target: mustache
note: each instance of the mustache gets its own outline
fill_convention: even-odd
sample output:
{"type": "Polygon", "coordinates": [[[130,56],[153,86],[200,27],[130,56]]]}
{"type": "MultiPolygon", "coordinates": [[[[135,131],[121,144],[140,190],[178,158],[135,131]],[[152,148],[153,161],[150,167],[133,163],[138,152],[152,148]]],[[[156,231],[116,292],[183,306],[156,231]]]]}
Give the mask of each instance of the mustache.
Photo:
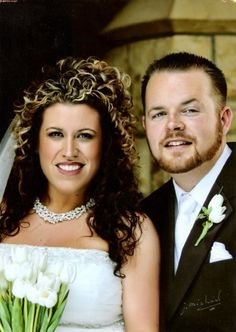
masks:
{"type": "Polygon", "coordinates": [[[164,138],[163,138],[161,142],[162,144],[167,143],[165,142],[172,139],[181,138],[183,140],[194,142],[196,141],[195,137],[192,136],[184,133],[182,132],[172,132],[167,134],[166,134],[164,138]]]}

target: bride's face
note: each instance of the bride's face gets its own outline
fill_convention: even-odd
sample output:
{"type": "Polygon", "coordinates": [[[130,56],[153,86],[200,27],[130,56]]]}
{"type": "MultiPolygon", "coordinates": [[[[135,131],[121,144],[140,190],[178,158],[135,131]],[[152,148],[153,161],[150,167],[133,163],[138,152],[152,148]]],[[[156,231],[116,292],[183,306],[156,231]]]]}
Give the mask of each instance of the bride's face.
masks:
{"type": "Polygon", "coordinates": [[[102,147],[102,133],[99,113],[93,108],[85,104],[63,104],[57,103],[45,109],[39,135],[39,157],[42,170],[48,181],[49,194],[55,192],[69,195],[74,194],[78,194],[83,195],[86,191],[90,183],[96,174],[100,166],[102,147]]]}

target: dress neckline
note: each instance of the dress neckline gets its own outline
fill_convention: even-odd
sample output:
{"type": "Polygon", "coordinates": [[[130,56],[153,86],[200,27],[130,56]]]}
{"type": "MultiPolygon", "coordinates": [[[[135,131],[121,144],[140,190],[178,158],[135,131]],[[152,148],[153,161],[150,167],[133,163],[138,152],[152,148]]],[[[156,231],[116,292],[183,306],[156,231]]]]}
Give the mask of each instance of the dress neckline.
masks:
{"type": "Polygon", "coordinates": [[[48,246],[34,245],[18,243],[7,243],[1,242],[0,245],[0,247],[23,247],[42,250],[46,250],[53,251],[57,250],[59,251],[63,250],[64,251],[66,250],[72,252],[80,252],[78,251],[85,252],[97,252],[105,255],[109,255],[110,254],[106,251],[101,249],[93,248],[78,248],[59,246],[48,246]]]}

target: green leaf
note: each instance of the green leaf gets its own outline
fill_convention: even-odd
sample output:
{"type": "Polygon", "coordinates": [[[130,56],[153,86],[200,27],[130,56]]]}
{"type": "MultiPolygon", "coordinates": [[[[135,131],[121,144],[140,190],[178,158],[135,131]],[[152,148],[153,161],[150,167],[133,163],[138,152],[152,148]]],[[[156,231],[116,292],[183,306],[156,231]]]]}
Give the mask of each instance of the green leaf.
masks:
{"type": "Polygon", "coordinates": [[[205,214],[204,213],[200,213],[198,216],[198,219],[202,219],[206,218],[205,214]]]}
{"type": "Polygon", "coordinates": [[[5,302],[6,301],[1,300],[0,303],[0,321],[3,327],[4,331],[5,332],[12,332],[12,330],[10,324],[10,316],[7,305],[5,302]]]}
{"type": "Polygon", "coordinates": [[[12,310],[11,315],[12,313],[11,321],[12,319],[12,331],[15,332],[23,332],[24,328],[23,327],[23,317],[21,305],[21,301],[19,298],[15,297],[13,303],[12,310]]]}
{"type": "Polygon", "coordinates": [[[59,307],[63,301],[67,298],[69,290],[68,289],[68,285],[63,283],[62,282],[58,296],[57,308],[58,307],[59,307]]]}
{"type": "MultiPolygon", "coordinates": [[[[39,331],[40,332],[47,332],[47,328],[49,323],[49,318],[48,320],[49,316],[48,313],[48,309],[42,310],[42,312],[41,314],[41,309],[40,311],[40,315],[41,327],[39,331]],[[43,311],[44,313],[44,315],[42,315],[43,311]]],[[[43,309],[43,307],[39,308],[42,309],[43,309]]]]}
{"type": "Polygon", "coordinates": [[[3,325],[2,327],[1,321],[0,319],[0,332],[4,332],[3,325]]]}
{"type": "Polygon", "coordinates": [[[31,303],[30,303],[28,315],[27,320],[25,323],[26,327],[25,325],[25,332],[32,332],[33,328],[34,319],[35,309],[35,304],[31,303]]]}
{"type": "Polygon", "coordinates": [[[12,332],[12,330],[8,322],[5,318],[1,318],[1,322],[3,326],[4,330],[4,332],[12,332]]]}
{"type": "Polygon", "coordinates": [[[0,319],[3,319],[7,321],[9,325],[10,323],[10,313],[7,305],[5,301],[1,300],[0,303],[0,319]]]}
{"type": "Polygon", "coordinates": [[[205,215],[208,215],[208,209],[206,207],[202,207],[202,210],[205,215]]]}
{"type": "Polygon", "coordinates": [[[56,310],[50,322],[50,325],[47,331],[48,332],[54,332],[59,323],[60,320],[65,308],[67,297],[68,294],[67,294],[64,300],[61,304],[56,310]]]}

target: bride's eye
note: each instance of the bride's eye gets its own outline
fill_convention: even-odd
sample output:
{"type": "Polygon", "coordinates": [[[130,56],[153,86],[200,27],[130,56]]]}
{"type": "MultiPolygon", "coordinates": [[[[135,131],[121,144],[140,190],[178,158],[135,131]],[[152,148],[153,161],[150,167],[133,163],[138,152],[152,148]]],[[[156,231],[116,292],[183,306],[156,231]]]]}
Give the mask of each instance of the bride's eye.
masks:
{"type": "Polygon", "coordinates": [[[82,133],[78,133],[77,138],[77,139],[84,140],[84,141],[87,140],[91,140],[94,136],[95,135],[88,132],[84,132],[82,133]]]}
{"type": "Polygon", "coordinates": [[[59,131],[51,131],[53,132],[49,132],[48,135],[49,137],[56,138],[63,137],[63,133],[59,131]]]}

